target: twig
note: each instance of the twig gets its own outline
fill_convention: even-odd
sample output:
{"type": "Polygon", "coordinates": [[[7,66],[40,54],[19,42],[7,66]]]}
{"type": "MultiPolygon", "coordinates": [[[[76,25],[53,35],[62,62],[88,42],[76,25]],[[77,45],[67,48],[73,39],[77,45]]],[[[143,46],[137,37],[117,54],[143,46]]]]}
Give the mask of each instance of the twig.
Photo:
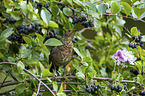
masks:
{"type": "MultiPolygon", "coordinates": [[[[63,82],[63,84],[68,84],[81,85],[85,85],[85,83],[81,83],[73,82],[63,82]]],[[[47,83],[47,85],[52,85],[54,83],[47,83]]],[[[62,82],[57,82],[57,84],[62,84],[62,82]]]]}
{"type": "Polygon", "coordinates": [[[17,63],[6,62],[0,62],[0,65],[5,64],[17,65],[15,64],[17,63]]]}
{"type": "MultiPolygon", "coordinates": [[[[141,21],[145,23],[145,21],[140,19],[131,17],[119,15],[114,14],[110,14],[104,13],[104,15],[106,15],[117,16],[126,18],[133,19],[141,21]]],[[[131,16],[131,15],[130,14],[130,16],[131,16]]]]}
{"type": "Polygon", "coordinates": [[[43,82],[33,74],[29,71],[25,69],[22,69],[25,71],[30,74],[34,77],[46,87],[53,95],[53,96],[57,96],[53,93],[55,92],[51,92],[53,91],[43,82]]]}
{"type": "Polygon", "coordinates": [[[39,94],[40,86],[41,86],[41,82],[39,82],[37,93],[37,96],[39,94]]]}
{"type": "Polygon", "coordinates": [[[8,85],[13,85],[18,84],[23,82],[19,82],[15,81],[13,82],[3,83],[3,86],[0,87],[10,86],[8,85]]]}

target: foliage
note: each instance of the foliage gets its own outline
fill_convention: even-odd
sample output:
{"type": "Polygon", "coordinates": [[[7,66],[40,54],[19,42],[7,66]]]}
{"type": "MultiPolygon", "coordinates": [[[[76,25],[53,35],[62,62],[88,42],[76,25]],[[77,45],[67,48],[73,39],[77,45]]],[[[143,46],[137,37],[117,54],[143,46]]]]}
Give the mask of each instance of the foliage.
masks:
{"type": "Polygon", "coordinates": [[[145,17],[145,13],[144,0],[74,0],[25,0],[27,1],[19,0],[0,0],[0,22],[0,75],[1,79],[0,80],[0,95],[6,94],[12,96],[18,95],[37,96],[59,95],[57,96],[76,95],[90,96],[101,95],[115,96],[120,95],[120,96],[135,95],[144,95],[144,89],[145,83],[144,74],[145,70],[144,66],[145,62],[145,51],[143,48],[145,40],[145,36],[139,30],[135,25],[130,29],[125,28],[124,25],[126,22],[124,18],[129,18],[138,21],[145,22],[143,19],[145,17]],[[74,45],[74,54],[72,59],[66,66],[62,67],[60,66],[58,70],[52,72],[51,69],[52,64],[48,61],[50,61],[49,57],[51,52],[52,47],[57,46],[62,46],[63,44],[60,40],[68,29],[78,29],[73,40],[72,41],[74,45]],[[114,63],[114,59],[111,58],[118,50],[130,51],[138,59],[133,63],[130,64],[126,59],[126,62],[120,62],[121,64],[117,65],[114,63]],[[95,34],[93,38],[88,38],[83,35],[84,32],[88,35],[95,34]],[[124,30],[127,32],[125,33],[121,32],[124,30]]]}

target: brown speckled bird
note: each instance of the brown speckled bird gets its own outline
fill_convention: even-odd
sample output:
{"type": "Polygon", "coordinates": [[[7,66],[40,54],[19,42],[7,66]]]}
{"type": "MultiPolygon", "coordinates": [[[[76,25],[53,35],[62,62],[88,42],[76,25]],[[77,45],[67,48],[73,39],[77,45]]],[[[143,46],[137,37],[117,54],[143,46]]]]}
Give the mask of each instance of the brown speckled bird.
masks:
{"type": "Polygon", "coordinates": [[[76,32],[76,29],[69,29],[64,35],[62,39],[60,41],[64,44],[62,46],[58,46],[54,47],[51,49],[50,60],[52,63],[52,67],[55,69],[57,69],[58,66],[65,66],[69,63],[72,58],[73,54],[73,45],[72,41],[76,32]]]}

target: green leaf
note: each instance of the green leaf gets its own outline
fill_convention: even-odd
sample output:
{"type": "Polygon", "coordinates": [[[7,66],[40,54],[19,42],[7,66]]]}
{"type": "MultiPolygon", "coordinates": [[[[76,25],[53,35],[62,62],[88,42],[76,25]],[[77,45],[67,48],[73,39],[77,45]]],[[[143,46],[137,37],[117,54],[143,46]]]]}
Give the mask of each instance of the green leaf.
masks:
{"type": "Polygon", "coordinates": [[[132,27],[131,30],[131,34],[135,36],[139,36],[140,34],[140,33],[137,29],[137,27],[132,27]]]}
{"type": "Polygon", "coordinates": [[[85,2],[87,6],[95,11],[97,11],[97,9],[95,5],[93,3],[89,2],[85,2]]]}
{"type": "Polygon", "coordinates": [[[37,33],[35,33],[41,44],[44,40],[44,38],[42,37],[43,36],[37,33]]]}
{"type": "Polygon", "coordinates": [[[26,49],[22,50],[20,54],[21,58],[26,58],[31,54],[31,50],[29,49],[26,49]]]}
{"type": "Polygon", "coordinates": [[[4,58],[4,56],[0,51],[0,58],[4,58]]]}
{"type": "Polygon", "coordinates": [[[62,93],[57,93],[57,96],[66,96],[66,94],[61,92],[62,93]]]}
{"type": "Polygon", "coordinates": [[[22,11],[26,14],[27,14],[27,6],[25,1],[21,1],[20,3],[22,11]]]}
{"type": "Polygon", "coordinates": [[[98,6],[98,8],[99,12],[102,17],[105,12],[106,12],[107,8],[106,4],[102,3],[98,6]]]}
{"type": "Polygon", "coordinates": [[[13,30],[12,32],[13,28],[7,28],[9,29],[5,29],[1,34],[2,37],[6,38],[10,36],[13,32],[13,30]]]}
{"type": "Polygon", "coordinates": [[[137,81],[141,84],[143,83],[143,76],[142,75],[138,75],[137,77],[137,81]]]}
{"type": "Polygon", "coordinates": [[[21,16],[21,12],[19,11],[13,11],[11,14],[12,17],[16,20],[20,20],[21,19],[20,14],[21,16]]]}
{"type": "Polygon", "coordinates": [[[28,47],[31,47],[31,43],[32,43],[31,39],[25,36],[23,36],[24,41],[30,46],[28,47]]]}
{"type": "Polygon", "coordinates": [[[16,92],[17,94],[21,94],[25,89],[25,85],[23,84],[18,84],[20,85],[16,86],[16,92]]]}
{"type": "Polygon", "coordinates": [[[139,19],[141,15],[145,12],[145,8],[138,8],[134,7],[134,11],[135,13],[138,17],[139,19]]]}
{"type": "Polygon", "coordinates": [[[8,57],[8,61],[14,63],[15,63],[15,59],[12,57],[8,57]]]}
{"type": "Polygon", "coordinates": [[[81,80],[85,80],[85,76],[81,71],[76,73],[76,77],[81,80]]]}
{"type": "Polygon", "coordinates": [[[57,28],[59,28],[58,24],[53,21],[50,20],[48,24],[48,27],[57,28]]]}
{"type": "Polygon", "coordinates": [[[72,16],[73,14],[72,8],[71,10],[69,7],[65,7],[64,9],[63,7],[63,13],[67,16],[72,16]]]}
{"type": "Polygon", "coordinates": [[[58,93],[62,93],[63,91],[63,81],[62,83],[58,92],[58,93]]]}
{"type": "Polygon", "coordinates": [[[127,16],[131,13],[131,6],[126,2],[122,2],[123,7],[125,12],[127,16]]]}
{"type": "Polygon", "coordinates": [[[52,74],[48,69],[44,69],[43,72],[42,77],[48,77],[48,75],[52,75],[52,74]]]}
{"type": "Polygon", "coordinates": [[[114,82],[117,78],[117,72],[116,71],[112,71],[112,79],[114,82]]]}
{"type": "Polygon", "coordinates": [[[76,53],[82,58],[83,58],[82,54],[80,52],[77,48],[73,48],[76,53]]]}
{"type": "Polygon", "coordinates": [[[98,20],[94,18],[94,22],[93,20],[94,24],[95,29],[96,28],[100,28],[101,27],[101,23],[100,20],[98,20]]]}
{"type": "Polygon", "coordinates": [[[42,9],[41,12],[41,17],[46,24],[48,24],[51,18],[51,16],[50,12],[45,9],[42,9]]]}
{"type": "Polygon", "coordinates": [[[53,88],[57,93],[58,89],[58,86],[56,82],[54,80],[53,83],[53,88]]]}
{"type": "Polygon", "coordinates": [[[50,46],[59,46],[63,45],[62,42],[57,39],[53,38],[49,39],[43,44],[50,46]]]}
{"type": "Polygon", "coordinates": [[[120,11],[120,7],[117,3],[113,2],[112,1],[111,8],[111,14],[115,14],[119,12],[120,11]]]}
{"type": "Polygon", "coordinates": [[[52,6],[51,10],[52,8],[52,12],[53,16],[55,16],[56,17],[59,11],[58,6],[56,6],[58,5],[52,6]]]}
{"type": "Polygon", "coordinates": [[[20,61],[17,63],[17,68],[20,73],[22,72],[24,68],[24,64],[20,61]]]}

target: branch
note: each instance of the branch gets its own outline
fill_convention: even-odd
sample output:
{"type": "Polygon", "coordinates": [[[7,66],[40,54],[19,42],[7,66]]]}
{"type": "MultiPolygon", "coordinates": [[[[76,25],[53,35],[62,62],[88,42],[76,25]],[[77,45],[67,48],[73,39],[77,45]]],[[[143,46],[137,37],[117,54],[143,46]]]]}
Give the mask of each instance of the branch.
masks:
{"type": "Polygon", "coordinates": [[[41,86],[41,82],[39,82],[37,93],[37,96],[39,94],[40,86],[41,86]]]}
{"type": "Polygon", "coordinates": [[[145,23],[145,21],[137,18],[133,18],[132,15],[130,15],[131,17],[119,15],[114,14],[110,14],[104,13],[104,15],[106,15],[117,16],[127,18],[131,19],[135,19],[141,21],[145,23]]]}
{"type": "Polygon", "coordinates": [[[56,96],[48,86],[38,78],[33,74],[29,71],[25,69],[22,69],[25,71],[30,74],[34,77],[46,87],[53,95],[54,96],[56,96]]]}

